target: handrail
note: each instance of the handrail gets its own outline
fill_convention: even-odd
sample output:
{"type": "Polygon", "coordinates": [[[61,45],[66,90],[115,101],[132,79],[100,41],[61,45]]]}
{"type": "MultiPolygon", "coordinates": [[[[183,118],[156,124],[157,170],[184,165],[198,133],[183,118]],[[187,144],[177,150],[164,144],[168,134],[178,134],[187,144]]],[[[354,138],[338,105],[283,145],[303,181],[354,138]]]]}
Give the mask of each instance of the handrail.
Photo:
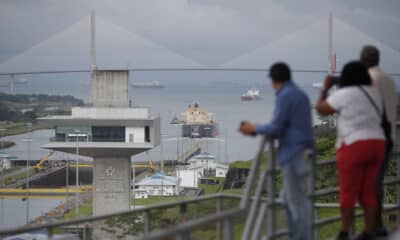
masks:
{"type": "Polygon", "coordinates": [[[258,151],[256,156],[255,161],[252,162],[252,166],[250,172],[250,174],[247,179],[246,183],[246,187],[243,193],[243,195],[242,199],[240,203],[240,209],[244,209],[248,207],[250,194],[251,194],[252,186],[254,185],[256,176],[257,169],[259,169],[261,159],[264,152],[265,147],[268,140],[272,141],[266,136],[265,135],[262,139],[259,150],[258,151]]]}
{"type": "Polygon", "coordinates": [[[65,225],[75,225],[87,222],[91,222],[103,220],[113,217],[123,216],[135,213],[139,213],[147,211],[156,209],[160,209],[174,207],[184,204],[194,203],[217,198],[230,196],[226,194],[216,193],[217,194],[212,194],[190,199],[181,200],[172,202],[166,202],[145,206],[138,209],[135,209],[124,211],[115,212],[110,214],[106,214],[99,216],[93,216],[81,218],[73,220],[65,220],[53,223],[50,223],[32,226],[28,226],[13,228],[2,230],[0,230],[0,236],[28,232],[45,228],[50,228],[59,227],[65,225]]]}
{"type": "MultiPolygon", "coordinates": [[[[242,239],[259,239],[264,218],[264,212],[268,217],[269,230],[268,235],[263,236],[263,239],[275,239],[289,234],[288,229],[276,229],[276,222],[275,209],[282,204],[275,196],[275,192],[273,184],[276,171],[275,164],[273,140],[267,137],[263,137],[259,150],[253,162],[246,184],[243,195],[219,193],[183,200],[155,204],[136,209],[99,216],[95,216],[78,219],[19,228],[0,230],[0,236],[4,236],[32,231],[42,229],[53,229],[57,227],[75,225],[102,220],[132,214],[144,214],[144,228],[143,235],[138,236],[140,240],[149,239],[157,239],[169,236],[175,236],[179,239],[191,239],[191,233],[195,230],[211,224],[217,223],[217,238],[219,240],[222,232],[221,227],[224,227],[224,239],[228,240],[232,239],[232,234],[233,222],[234,217],[248,215],[249,222],[246,222],[245,230],[248,235],[244,234],[242,239]],[[190,204],[194,204],[209,200],[216,200],[216,212],[172,226],[167,228],[150,231],[150,210],[180,207],[190,204]],[[269,167],[264,173],[259,176],[258,184],[263,184],[257,186],[254,197],[252,193],[264,151],[265,146],[268,141],[270,143],[269,154],[269,167]],[[240,200],[239,207],[225,210],[222,210],[221,203],[223,198],[240,200]],[[262,196],[261,193],[266,177],[268,177],[268,196],[262,196]],[[252,206],[249,212],[248,211],[251,202],[252,206]],[[261,208],[257,207],[261,202],[261,208]]],[[[338,193],[338,188],[336,187],[314,191],[314,186],[308,194],[313,199],[322,196],[338,193]]],[[[328,218],[313,220],[313,227],[320,227],[335,222],[340,221],[340,216],[334,216],[328,218]]],[[[337,207],[340,205],[333,203],[328,204],[320,203],[312,203],[312,209],[316,208],[337,207]]],[[[389,211],[400,210],[400,204],[387,204],[383,207],[385,212],[389,211]]],[[[335,163],[335,159],[332,159],[315,162],[313,162],[313,166],[322,166],[335,163]]],[[[400,184],[400,178],[395,177],[384,180],[384,185],[400,184]]],[[[363,212],[356,212],[355,217],[363,216],[363,212]]],[[[313,185],[313,179],[309,184],[313,185]]]]}
{"type": "Polygon", "coordinates": [[[223,220],[243,214],[243,210],[239,209],[235,209],[231,210],[228,210],[218,213],[206,216],[207,217],[197,219],[190,221],[185,222],[167,229],[160,230],[156,232],[152,233],[148,235],[142,236],[139,240],[157,240],[163,237],[170,236],[175,234],[178,233],[182,234],[196,228],[208,225],[211,223],[223,220]]]}

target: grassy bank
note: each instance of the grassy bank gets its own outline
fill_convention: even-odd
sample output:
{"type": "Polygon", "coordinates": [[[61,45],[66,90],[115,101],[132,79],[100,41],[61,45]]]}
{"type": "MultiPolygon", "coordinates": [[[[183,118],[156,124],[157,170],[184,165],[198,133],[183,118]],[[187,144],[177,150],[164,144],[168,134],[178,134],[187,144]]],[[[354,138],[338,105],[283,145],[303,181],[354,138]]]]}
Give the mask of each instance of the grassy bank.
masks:
{"type": "Polygon", "coordinates": [[[77,216],[74,209],[73,209],[65,214],[64,213],[64,217],[63,215],[64,220],[70,220],[74,219],[78,217],[79,218],[91,216],[93,215],[92,206],[93,204],[91,200],[91,202],[84,204],[80,206],[79,207],[79,212],[77,216]]]}
{"type": "MultiPolygon", "coordinates": [[[[26,171],[22,172],[21,172],[12,176],[8,177],[5,179],[0,180],[0,185],[6,185],[6,186],[14,183],[18,181],[19,180],[26,178],[26,171]]],[[[28,175],[31,176],[35,174],[35,172],[33,168],[30,168],[28,171],[28,175]]]]}

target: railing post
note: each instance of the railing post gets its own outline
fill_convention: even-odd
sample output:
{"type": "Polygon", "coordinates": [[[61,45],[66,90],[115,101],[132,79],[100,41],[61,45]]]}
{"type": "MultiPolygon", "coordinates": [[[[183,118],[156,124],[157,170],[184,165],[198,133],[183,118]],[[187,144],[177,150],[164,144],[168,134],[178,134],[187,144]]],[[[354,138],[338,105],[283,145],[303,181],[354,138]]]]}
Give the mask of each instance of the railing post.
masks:
{"type": "MultiPolygon", "coordinates": [[[[400,150],[397,146],[396,149],[394,152],[396,152],[396,161],[397,159],[396,168],[397,168],[396,175],[396,179],[399,179],[400,177],[400,154],[399,150],[400,150]]],[[[397,207],[400,207],[400,184],[398,183],[396,184],[397,194],[397,207]]],[[[400,224],[400,209],[398,209],[397,214],[397,223],[400,224]]]]}
{"type": "Polygon", "coordinates": [[[240,209],[245,210],[248,206],[252,188],[256,177],[256,171],[259,169],[261,158],[264,152],[264,150],[267,140],[269,140],[268,136],[264,136],[261,142],[261,144],[256,156],[255,161],[253,161],[251,169],[248,177],[247,178],[245,187],[240,204],[240,209]]]}
{"type": "Polygon", "coordinates": [[[267,213],[268,225],[268,239],[273,239],[271,238],[275,237],[276,231],[276,216],[275,207],[276,209],[275,202],[275,184],[274,179],[275,175],[275,171],[274,144],[274,140],[271,139],[269,142],[269,151],[268,166],[269,172],[267,180],[268,188],[268,203],[269,201],[267,213]]]}
{"type": "Polygon", "coordinates": [[[309,203],[310,217],[309,221],[310,225],[310,232],[309,236],[310,240],[317,239],[318,239],[317,234],[318,230],[316,231],[315,232],[314,225],[314,217],[315,213],[314,208],[314,197],[313,197],[315,189],[315,176],[316,160],[316,156],[314,152],[313,154],[309,156],[312,159],[306,159],[306,161],[311,161],[311,167],[309,175],[307,179],[307,183],[308,195],[310,200],[309,203]]]}
{"type": "Polygon", "coordinates": [[[224,221],[224,240],[232,240],[232,223],[230,218],[225,218],[224,221]]]}
{"type": "Polygon", "coordinates": [[[149,234],[150,232],[150,222],[151,220],[150,211],[148,210],[144,212],[144,234],[145,236],[149,234]]]}
{"type": "Polygon", "coordinates": [[[180,209],[179,214],[180,212],[180,217],[182,222],[185,221],[185,215],[187,211],[187,205],[185,204],[180,204],[179,207],[180,209]]]}
{"type": "Polygon", "coordinates": [[[53,229],[54,228],[50,227],[46,229],[47,233],[47,235],[48,239],[52,239],[53,237],[53,229]]]}
{"type": "MultiPolygon", "coordinates": [[[[218,221],[216,224],[216,240],[221,240],[222,238],[222,226],[221,221],[218,221]]],[[[219,214],[221,212],[222,208],[222,201],[221,197],[218,197],[216,200],[216,213],[219,214]]]]}
{"type": "Polygon", "coordinates": [[[355,207],[352,214],[353,215],[352,218],[353,219],[352,222],[350,232],[350,236],[355,236],[356,232],[356,209],[357,211],[356,207],[355,207]]]}
{"type": "Polygon", "coordinates": [[[82,233],[82,239],[85,240],[87,239],[87,233],[86,230],[87,232],[87,227],[85,223],[82,233]]]}
{"type": "Polygon", "coordinates": [[[179,232],[178,234],[177,232],[176,239],[177,240],[189,240],[191,239],[191,235],[190,232],[179,232]]]}

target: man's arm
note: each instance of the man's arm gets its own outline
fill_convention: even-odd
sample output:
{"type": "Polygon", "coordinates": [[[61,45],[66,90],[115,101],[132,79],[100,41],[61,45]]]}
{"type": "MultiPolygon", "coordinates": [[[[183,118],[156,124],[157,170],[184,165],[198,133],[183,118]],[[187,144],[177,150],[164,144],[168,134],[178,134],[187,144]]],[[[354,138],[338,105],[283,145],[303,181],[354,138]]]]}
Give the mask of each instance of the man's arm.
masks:
{"type": "Polygon", "coordinates": [[[289,103],[289,99],[285,99],[282,97],[278,97],[277,100],[272,121],[268,124],[262,125],[256,125],[255,130],[256,134],[261,134],[268,135],[276,137],[282,134],[285,128],[288,124],[290,115],[289,103]]]}

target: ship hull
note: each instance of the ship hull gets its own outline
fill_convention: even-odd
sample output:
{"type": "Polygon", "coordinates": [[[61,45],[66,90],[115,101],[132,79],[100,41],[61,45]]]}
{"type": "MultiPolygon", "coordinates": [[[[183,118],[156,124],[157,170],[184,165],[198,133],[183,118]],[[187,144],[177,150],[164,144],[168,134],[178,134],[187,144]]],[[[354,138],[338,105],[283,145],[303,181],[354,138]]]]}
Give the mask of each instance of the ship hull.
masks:
{"type": "Polygon", "coordinates": [[[216,124],[183,124],[182,127],[182,137],[197,138],[212,138],[217,136],[218,134],[218,125],[216,124]]]}
{"type": "Polygon", "coordinates": [[[262,98],[258,96],[241,96],[241,101],[250,101],[257,100],[261,100],[262,98]]]}
{"type": "Polygon", "coordinates": [[[154,88],[158,89],[163,88],[165,87],[162,85],[131,85],[132,88],[154,88]]]}

